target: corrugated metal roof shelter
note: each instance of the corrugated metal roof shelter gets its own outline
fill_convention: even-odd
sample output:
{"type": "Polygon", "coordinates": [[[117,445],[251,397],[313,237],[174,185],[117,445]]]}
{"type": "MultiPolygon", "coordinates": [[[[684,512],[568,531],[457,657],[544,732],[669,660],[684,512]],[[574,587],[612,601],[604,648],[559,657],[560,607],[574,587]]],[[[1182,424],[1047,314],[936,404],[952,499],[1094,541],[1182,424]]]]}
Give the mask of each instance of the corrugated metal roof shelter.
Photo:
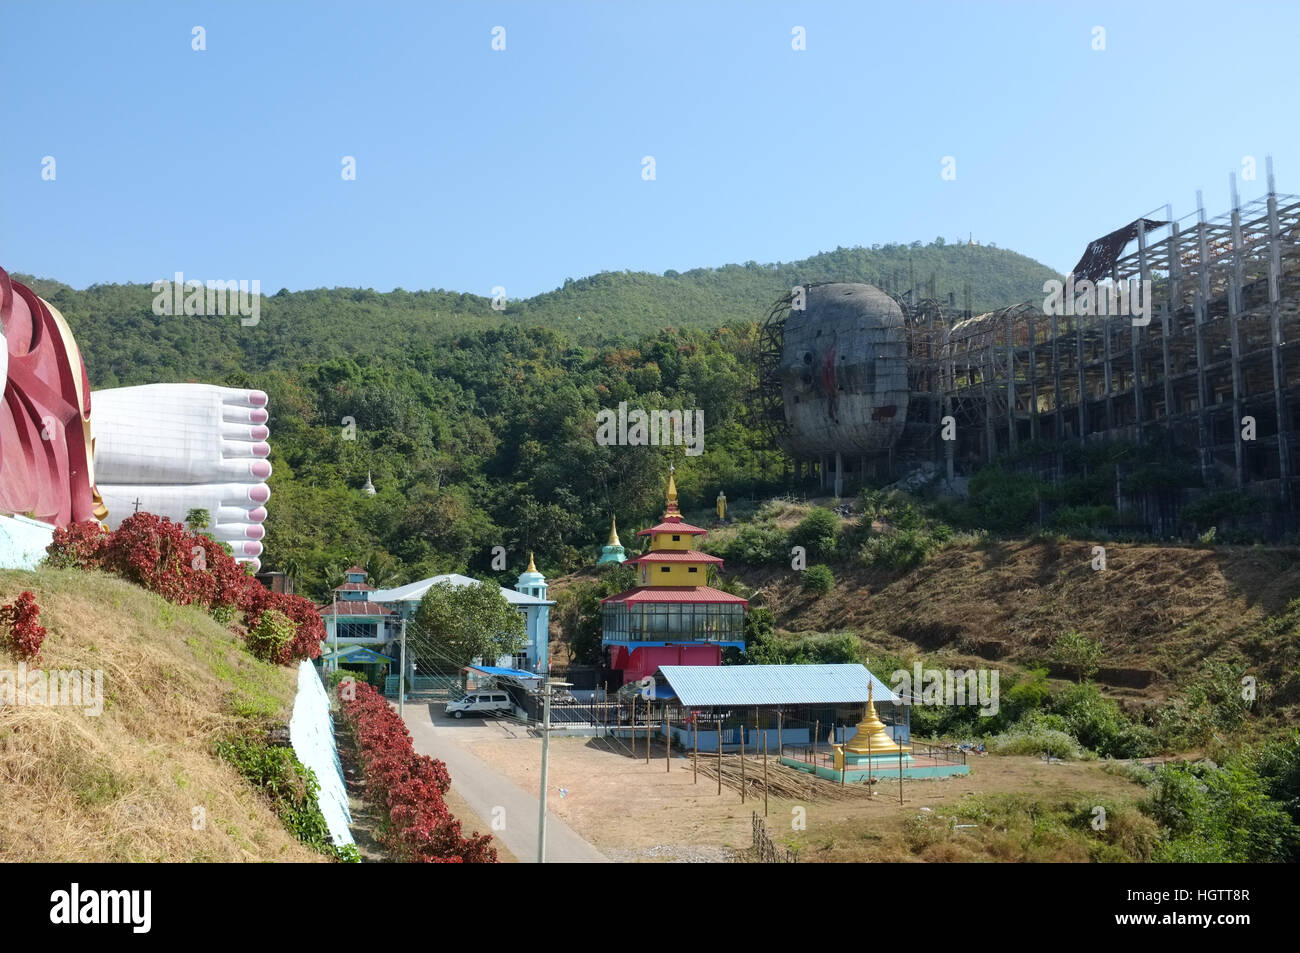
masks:
{"type": "Polygon", "coordinates": [[[808,705],[863,703],[867,701],[869,684],[874,684],[873,695],[875,701],[884,704],[898,704],[902,700],[861,664],[787,664],[783,665],[662,666],[659,670],[685,707],[808,705]]]}

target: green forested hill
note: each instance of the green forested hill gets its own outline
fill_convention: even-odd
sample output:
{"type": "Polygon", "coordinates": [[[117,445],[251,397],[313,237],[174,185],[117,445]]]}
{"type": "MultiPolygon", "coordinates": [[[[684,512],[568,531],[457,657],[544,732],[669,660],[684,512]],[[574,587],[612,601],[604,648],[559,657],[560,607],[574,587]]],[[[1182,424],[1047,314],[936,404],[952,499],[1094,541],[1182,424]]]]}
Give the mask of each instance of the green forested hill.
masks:
{"type": "Polygon", "coordinates": [[[973,307],[986,309],[1040,296],[1049,268],[995,247],[918,245],[841,249],[796,263],[768,266],[753,263],[677,274],[602,273],[494,311],[487,298],[441,291],[379,293],[355,288],[272,293],[263,300],[258,326],[244,328],[237,317],[154,316],[150,285],[97,285],[79,292],[57,282],[16,275],[62,311],[78,339],[94,389],[145,383],[197,381],[265,389],[270,396],[273,477],[264,564],[294,574],[303,592],[323,598],[342,567],[358,562],[370,568],[377,584],[396,584],[441,571],[488,572],[492,546],[508,548],[511,581],[533,549],[547,574],[590,563],[607,536],[611,514],[629,531],[659,513],[669,459],[675,462],[684,505],[702,505],[723,489],[734,499],[780,486],[784,459],[764,441],[746,412],[754,384],[757,329],[773,301],[795,284],[831,280],[867,280],[907,288],[909,264],[920,286],[934,273],[939,294],[970,284],[973,307]],[[626,399],[633,408],[702,410],[706,432],[703,455],[686,458],[681,448],[598,446],[595,414],[626,399]],[[360,492],[368,471],[379,494],[360,492]]]}
{"type": "Polygon", "coordinates": [[[438,290],[414,292],[339,288],[289,292],[265,288],[258,326],[244,328],[233,318],[157,317],[151,313],[153,294],[148,284],[96,285],[79,292],[55,281],[15,275],[61,309],[74,330],[96,387],[183,380],[217,380],[232,372],[291,368],[337,357],[371,355],[402,360],[417,346],[495,327],[542,327],[557,331],[576,344],[623,346],[666,327],[711,329],[732,322],[762,322],[772,302],[796,284],[826,281],[866,281],[906,289],[913,275],[918,288],[928,287],[932,275],[941,296],[953,290],[962,304],[967,283],[977,312],[1041,296],[1043,281],[1060,275],[1030,258],[989,246],[919,244],[838,249],[795,263],[763,265],[753,262],[658,275],[639,272],[608,272],[565,282],[561,288],[526,299],[510,301],[504,311],[494,311],[487,297],[438,290]]]}

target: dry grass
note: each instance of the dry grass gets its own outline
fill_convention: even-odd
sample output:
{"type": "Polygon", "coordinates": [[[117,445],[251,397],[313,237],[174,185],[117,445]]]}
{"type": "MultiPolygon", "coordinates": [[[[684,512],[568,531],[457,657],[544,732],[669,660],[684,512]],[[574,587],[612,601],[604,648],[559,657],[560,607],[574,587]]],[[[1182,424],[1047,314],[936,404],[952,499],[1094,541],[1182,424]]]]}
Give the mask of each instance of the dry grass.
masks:
{"type": "MultiPolygon", "coordinates": [[[[1046,763],[1030,756],[977,758],[968,777],[903,781],[904,804],[898,804],[898,782],[878,784],[874,797],[859,787],[840,799],[769,798],[768,831],[780,845],[798,848],[800,862],[1002,860],[1090,861],[1099,840],[1088,831],[1043,828],[1035,819],[1057,812],[1063,804],[1105,804],[1113,819],[1111,839],[1123,837],[1125,826],[1142,825],[1130,809],[1118,810],[1142,797],[1145,789],[1127,778],[1107,772],[1102,762],[1046,763]],[[988,816],[960,819],[976,828],[917,830],[914,817],[968,812],[973,804],[988,804],[988,816]]],[[[724,785],[722,795],[703,770],[695,784],[689,757],[674,757],[671,773],[665,769],[663,746],[653,746],[651,764],[630,755],[628,745],[610,739],[554,738],[550,746],[549,784],[566,795],[549,799],[548,806],[609,857],[626,861],[689,860],[720,861],[751,845],[750,812],[764,813],[763,797],[750,795],[742,805],[738,792],[724,785]]],[[[465,742],[464,747],[525,789],[536,789],[541,741],[530,737],[465,742]]],[[[748,771],[761,774],[761,760],[750,760],[748,771]]]]}
{"type": "Polygon", "coordinates": [[[1099,681],[1134,699],[1157,705],[1207,657],[1268,657],[1267,647],[1249,647],[1248,638],[1266,616],[1279,613],[1300,590],[1300,552],[1292,548],[1195,548],[1106,544],[1107,570],[1093,571],[1091,543],[1024,540],[974,545],[953,545],[938,553],[924,566],[901,575],[866,569],[837,569],[837,586],[816,600],[803,595],[791,574],[771,569],[740,574],[747,583],[763,588],[767,603],[776,610],[778,628],[792,632],[858,631],[874,649],[904,656],[938,652],[954,662],[1002,661],[1021,666],[1045,664],[1052,642],[1066,629],[1076,629],[1104,643],[1099,681]]]}
{"type": "MultiPolygon", "coordinates": [[[[199,610],[174,606],[128,583],[100,574],[44,570],[0,572],[0,602],[9,601],[25,588],[35,593],[48,634],[41,659],[43,669],[102,670],[105,709],[97,718],[71,707],[5,706],[0,713],[0,861],[317,861],[323,859],[288,834],[265,798],[211,752],[214,740],[248,719],[287,722],[296,690],[296,670],[257,662],[245,652],[238,638],[199,610]],[[207,814],[204,830],[192,830],[195,807],[207,814]]],[[[0,667],[13,671],[17,664],[5,656],[0,667]]]]}

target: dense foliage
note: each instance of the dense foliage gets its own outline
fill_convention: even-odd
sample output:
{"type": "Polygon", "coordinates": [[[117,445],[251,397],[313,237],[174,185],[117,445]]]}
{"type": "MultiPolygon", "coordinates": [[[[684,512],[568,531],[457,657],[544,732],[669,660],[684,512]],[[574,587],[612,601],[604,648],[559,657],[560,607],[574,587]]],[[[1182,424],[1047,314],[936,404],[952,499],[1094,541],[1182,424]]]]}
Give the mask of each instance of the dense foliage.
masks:
{"type": "Polygon", "coordinates": [[[495,310],[487,298],[441,291],[285,290],[262,299],[258,324],[246,327],[232,317],[158,317],[149,285],[98,285],[82,291],[38,278],[27,282],[60,309],[74,331],[95,388],[193,380],[264,389],[270,396],[273,476],[265,567],[293,575],[301,591],[323,601],[345,566],[362,561],[378,586],[450,571],[491,571],[491,547],[506,547],[513,571],[530,548],[550,574],[588,563],[614,514],[631,526],[657,514],[670,455],[680,464],[678,485],[685,505],[772,489],[780,483],[782,460],[746,418],[746,399],[754,384],[756,331],[772,302],[795,284],[827,280],[887,282],[900,289],[935,274],[941,289],[970,287],[975,308],[996,307],[1038,295],[1051,270],[1009,251],[939,242],[837,250],[789,265],[735,265],[662,275],[608,273],[566,282],[560,289],[495,310]],[[595,413],[623,402],[632,408],[702,410],[705,424],[704,455],[684,460],[681,448],[597,446],[595,413]],[[372,498],[359,492],[369,472],[379,492],[372,498]]]}
{"type": "Polygon", "coordinates": [[[995,247],[945,243],[941,238],[930,245],[893,243],[863,248],[840,248],[792,263],[766,264],[751,262],[658,275],[624,271],[566,280],[560,288],[526,299],[508,300],[503,311],[494,310],[489,297],[438,290],[377,292],[372,289],[343,288],[266,292],[256,326],[242,326],[237,318],[179,318],[154,316],[151,306],[156,296],[149,284],[100,284],[79,292],[57,281],[13,274],[62,311],[75,334],[96,388],[191,379],[211,381],[252,368],[285,370],[347,357],[381,357],[400,364],[416,348],[490,330],[549,328],[582,345],[623,346],[667,327],[711,329],[730,323],[762,320],[773,301],[797,284],[830,281],[865,281],[905,291],[912,279],[922,289],[934,275],[938,294],[955,291],[960,305],[969,285],[972,306],[977,312],[1042,297],[1043,281],[1062,277],[1032,259],[995,247]]]}
{"type": "Polygon", "coordinates": [[[125,519],[116,531],[108,532],[91,520],[56,529],[45,560],[53,567],[98,570],[120,576],[176,604],[202,606],[224,624],[241,612],[254,655],[279,664],[319,657],[325,629],[314,604],[301,596],[272,592],[247,573],[222,545],[204,534],[188,532],[182,525],[141,511],[125,519]]]}
{"type": "Polygon", "coordinates": [[[374,688],[366,684],[344,682],[340,690],[344,717],[354,736],[366,780],[366,797],[383,813],[384,825],[381,838],[395,860],[405,862],[464,863],[494,863],[498,859],[489,835],[462,836],[460,823],[449,811],[443,799],[451,784],[445,763],[415,753],[409,732],[397,713],[374,688]]]}

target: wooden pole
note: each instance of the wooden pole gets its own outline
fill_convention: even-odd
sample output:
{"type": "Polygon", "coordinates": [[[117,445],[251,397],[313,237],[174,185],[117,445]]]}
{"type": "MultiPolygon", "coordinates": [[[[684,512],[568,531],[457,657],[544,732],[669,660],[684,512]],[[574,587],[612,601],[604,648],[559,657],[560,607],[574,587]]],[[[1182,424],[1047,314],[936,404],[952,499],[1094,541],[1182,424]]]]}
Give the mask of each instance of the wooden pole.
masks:
{"type": "Polygon", "coordinates": [[[645,762],[647,766],[650,764],[650,723],[651,719],[650,702],[647,698],[646,703],[645,718],[646,722],[645,747],[645,762]]]}
{"type": "MultiPolygon", "coordinates": [[[[903,804],[903,754],[901,744],[898,745],[899,762],[898,766],[899,774],[899,791],[900,805],[903,804]]],[[[897,736],[895,739],[896,743],[899,742],[897,736]]]]}
{"type": "Polygon", "coordinates": [[[768,816],[768,763],[767,740],[767,731],[762,732],[763,754],[763,774],[764,796],[764,807],[765,817],[768,816]]]}
{"type": "Polygon", "coordinates": [[[817,762],[817,749],[820,721],[816,720],[813,736],[813,743],[812,747],[813,761],[814,767],[817,762]]]}
{"type": "Polygon", "coordinates": [[[783,713],[782,709],[778,709],[777,718],[778,746],[778,751],[779,757],[783,752],[783,740],[782,729],[783,713]]]}
{"type": "Polygon", "coordinates": [[[743,805],[745,802],[745,780],[745,749],[744,726],[742,721],[740,740],[740,758],[741,780],[741,799],[743,805]]]}
{"type": "Polygon", "coordinates": [[[698,783],[698,722],[692,724],[693,732],[693,783],[698,783]]]}
{"type": "Polygon", "coordinates": [[[666,741],[666,753],[665,757],[666,769],[666,773],[671,772],[671,718],[669,710],[665,703],[664,714],[664,722],[666,741]]]}
{"type": "Polygon", "coordinates": [[[720,796],[722,792],[722,723],[720,717],[717,724],[717,773],[718,777],[717,794],[720,796]]]}

